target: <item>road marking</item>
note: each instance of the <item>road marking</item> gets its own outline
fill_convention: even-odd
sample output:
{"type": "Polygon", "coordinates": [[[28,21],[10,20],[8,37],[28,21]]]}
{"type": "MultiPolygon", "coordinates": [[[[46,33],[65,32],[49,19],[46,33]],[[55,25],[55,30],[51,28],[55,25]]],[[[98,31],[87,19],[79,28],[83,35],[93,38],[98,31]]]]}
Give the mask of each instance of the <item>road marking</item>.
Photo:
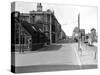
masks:
{"type": "Polygon", "coordinates": [[[82,65],[80,59],[78,52],[75,46],[73,46],[73,49],[75,53],[78,63],[80,66],[82,65]]]}

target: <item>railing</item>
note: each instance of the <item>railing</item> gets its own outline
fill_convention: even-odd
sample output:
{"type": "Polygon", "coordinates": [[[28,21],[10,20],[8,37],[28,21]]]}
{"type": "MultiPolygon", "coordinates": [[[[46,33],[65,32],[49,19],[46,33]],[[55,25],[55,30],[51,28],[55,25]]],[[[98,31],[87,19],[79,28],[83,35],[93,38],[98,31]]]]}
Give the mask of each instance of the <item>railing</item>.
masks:
{"type": "Polygon", "coordinates": [[[38,49],[43,47],[44,45],[44,43],[36,43],[32,44],[14,44],[16,45],[12,44],[12,49],[13,47],[12,52],[19,52],[30,51],[34,51],[38,49]]]}
{"type": "Polygon", "coordinates": [[[32,48],[30,43],[30,45],[28,44],[17,44],[13,45],[15,44],[11,45],[14,46],[13,52],[14,51],[30,51],[32,48]]]}

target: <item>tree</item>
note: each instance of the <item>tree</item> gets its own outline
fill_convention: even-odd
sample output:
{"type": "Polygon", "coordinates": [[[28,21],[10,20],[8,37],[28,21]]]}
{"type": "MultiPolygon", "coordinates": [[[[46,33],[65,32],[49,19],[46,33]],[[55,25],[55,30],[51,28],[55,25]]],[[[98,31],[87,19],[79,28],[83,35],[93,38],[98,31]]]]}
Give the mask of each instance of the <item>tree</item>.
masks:
{"type": "Polygon", "coordinates": [[[91,37],[93,42],[97,42],[97,37],[96,30],[97,29],[93,28],[91,30],[91,37]]]}

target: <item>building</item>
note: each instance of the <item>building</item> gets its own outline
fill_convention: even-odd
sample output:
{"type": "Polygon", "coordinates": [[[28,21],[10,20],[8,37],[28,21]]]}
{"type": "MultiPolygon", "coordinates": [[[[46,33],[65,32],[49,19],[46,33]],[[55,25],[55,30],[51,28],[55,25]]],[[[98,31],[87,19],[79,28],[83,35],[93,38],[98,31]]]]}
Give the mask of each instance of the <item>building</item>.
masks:
{"type": "Polygon", "coordinates": [[[80,38],[83,43],[85,40],[85,29],[80,29],[80,38]]]}
{"type": "Polygon", "coordinates": [[[21,20],[26,21],[29,23],[36,25],[40,28],[40,31],[44,32],[48,38],[49,42],[49,44],[54,43],[56,43],[59,39],[61,32],[60,34],[61,30],[61,26],[54,14],[54,11],[51,11],[49,8],[47,11],[43,11],[43,8],[41,3],[37,3],[37,10],[35,11],[36,10],[31,11],[28,13],[21,13],[21,17],[20,18],[21,20]]]}
{"type": "Polygon", "coordinates": [[[97,43],[98,41],[98,37],[96,31],[96,29],[92,28],[91,31],[91,33],[86,34],[85,37],[85,42],[93,44],[94,42],[97,43]]]}
{"type": "Polygon", "coordinates": [[[72,37],[73,41],[74,39],[77,43],[79,39],[79,28],[77,27],[75,27],[73,31],[72,37]]]}
{"type": "Polygon", "coordinates": [[[58,43],[56,42],[62,39],[64,39],[65,35],[64,31],[61,29],[61,25],[60,24],[56,18],[54,14],[54,12],[53,12],[49,9],[46,11],[42,11],[42,5],[43,4],[39,3],[37,5],[37,11],[31,11],[28,13],[21,13],[16,11],[12,12],[11,17],[11,30],[12,34],[11,32],[12,37],[11,46],[12,44],[11,48],[12,46],[12,51],[16,50],[16,51],[20,50],[20,52],[27,50],[29,51],[34,50],[36,50],[44,46],[45,45],[49,45],[53,43],[58,43]]]}
{"type": "Polygon", "coordinates": [[[31,24],[25,21],[20,20],[20,16],[18,15],[21,13],[17,12],[12,12],[11,17],[11,46],[12,52],[15,51],[21,51],[19,52],[28,51],[32,51],[33,49],[33,51],[38,49],[42,47],[43,47],[46,42],[47,37],[46,37],[44,33],[40,31],[38,26],[31,24]]]}
{"type": "Polygon", "coordinates": [[[85,29],[80,29],[77,27],[75,27],[73,31],[73,32],[72,36],[73,40],[78,41],[79,39],[84,42],[85,40],[85,29]]]}

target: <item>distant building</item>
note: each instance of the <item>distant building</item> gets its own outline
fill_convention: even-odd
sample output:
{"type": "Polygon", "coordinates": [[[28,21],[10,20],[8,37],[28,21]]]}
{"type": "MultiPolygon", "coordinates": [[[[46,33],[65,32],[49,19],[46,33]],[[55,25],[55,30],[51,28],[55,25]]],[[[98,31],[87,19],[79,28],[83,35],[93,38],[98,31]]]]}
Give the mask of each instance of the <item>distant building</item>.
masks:
{"type": "Polygon", "coordinates": [[[75,27],[73,31],[72,37],[74,41],[75,40],[77,43],[79,39],[79,31],[80,31],[78,27],[75,27]]]}
{"type": "Polygon", "coordinates": [[[91,33],[86,34],[85,37],[86,37],[85,40],[87,42],[92,42],[90,43],[97,42],[98,41],[98,37],[96,31],[97,30],[93,28],[92,30],[91,28],[91,33]]]}
{"type": "Polygon", "coordinates": [[[84,42],[85,40],[85,29],[80,29],[77,27],[75,27],[73,31],[73,32],[72,36],[73,40],[78,41],[79,39],[84,42]]]}
{"type": "Polygon", "coordinates": [[[80,38],[83,43],[85,40],[85,29],[80,29],[80,38]]]}
{"type": "Polygon", "coordinates": [[[60,40],[64,40],[68,39],[68,35],[67,37],[65,33],[61,28],[61,30],[59,38],[60,40]]]}

